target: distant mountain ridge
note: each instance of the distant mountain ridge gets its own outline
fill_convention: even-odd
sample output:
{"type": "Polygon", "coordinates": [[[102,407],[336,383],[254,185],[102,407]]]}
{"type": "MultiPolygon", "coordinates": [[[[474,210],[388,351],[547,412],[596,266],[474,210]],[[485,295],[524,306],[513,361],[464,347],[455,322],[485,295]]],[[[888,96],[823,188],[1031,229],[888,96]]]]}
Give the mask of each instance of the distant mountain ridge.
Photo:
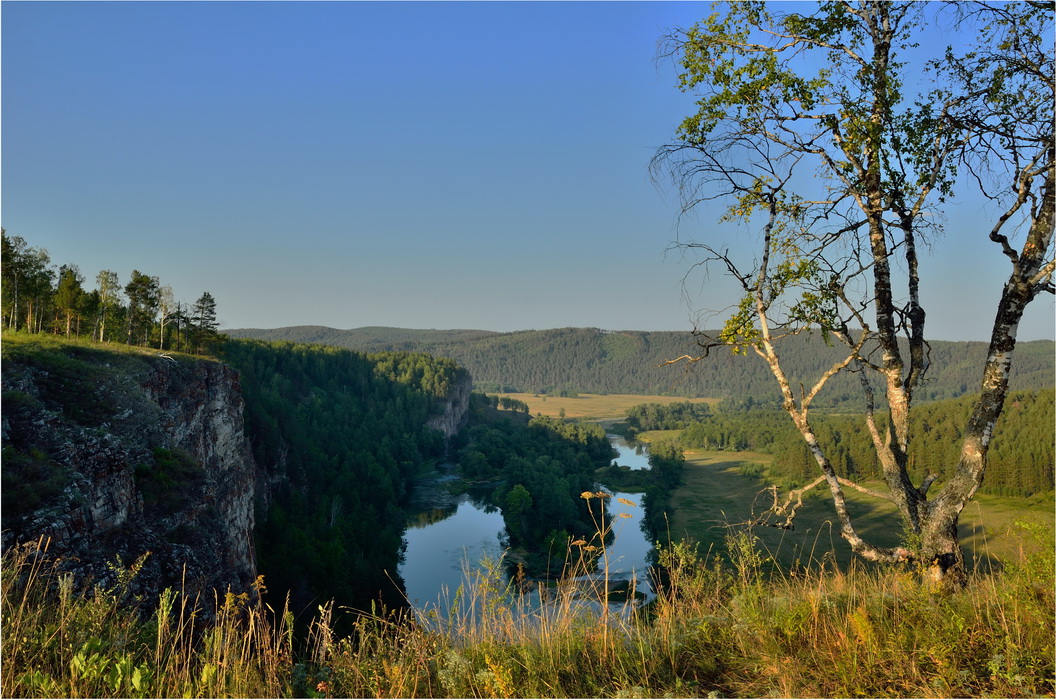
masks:
{"type": "MultiPolygon", "coordinates": [[[[663,361],[700,352],[689,332],[608,331],[595,328],[568,328],[506,332],[465,329],[448,330],[371,327],[343,330],[322,326],[294,326],[274,329],[234,329],[226,332],[232,337],[329,345],[367,352],[412,351],[451,358],[470,371],[478,391],[553,393],[557,392],[651,394],[728,398],[755,403],[774,403],[780,398],[766,363],[754,355],[738,356],[723,350],[713,350],[708,358],[691,366],[659,366],[663,361]]],[[[954,398],[977,390],[987,343],[973,341],[933,341],[931,345],[929,373],[918,397],[924,401],[954,398]]],[[[1018,343],[1010,382],[1012,390],[1049,388],[1056,383],[1056,342],[1044,340],[1018,343]]],[[[819,336],[803,336],[786,340],[778,349],[792,379],[809,386],[837,356],[838,350],[827,346],[819,336]]],[[[815,404],[840,409],[857,408],[860,403],[860,385],[854,376],[837,376],[830,383],[815,404]]]]}
{"type": "Polygon", "coordinates": [[[345,330],[322,326],[293,326],[273,329],[237,329],[225,332],[232,338],[251,338],[270,341],[278,340],[329,345],[367,352],[386,351],[418,351],[423,344],[430,344],[469,341],[500,335],[501,333],[483,330],[430,330],[374,326],[345,330]]]}

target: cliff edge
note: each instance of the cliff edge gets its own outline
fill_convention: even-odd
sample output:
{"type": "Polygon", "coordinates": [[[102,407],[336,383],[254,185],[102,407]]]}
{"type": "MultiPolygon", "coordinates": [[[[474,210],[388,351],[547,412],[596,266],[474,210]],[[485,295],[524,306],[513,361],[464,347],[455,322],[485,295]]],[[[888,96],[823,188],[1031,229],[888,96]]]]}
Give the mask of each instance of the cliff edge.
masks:
{"type": "Polygon", "coordinates": [[[438,411],[433,414],[427,422],[427,427],[441,432],[448,444],[461,430],[465,425],[468,419],[468,413],[473,384],[472,379],[468,372],[462,372],[451,386],[448,396],[438,401],[438,411]]]}
{"type": "Polygon", "coordinates": [[[53,338],[5,335],[2,366],[3,546],[46,538],[49,555],[58,556],[81,585],[111,585],[116,574],[108,564],[120,560],[126,566],[149,551],[132,591],[150,596],[169,586],[190,594],[215,589],[245,591],[256,577],[253,541],[256,469],[243,427],[243,400],[237,372],[217,361],[144,349],[67,344],[53,338]]]}

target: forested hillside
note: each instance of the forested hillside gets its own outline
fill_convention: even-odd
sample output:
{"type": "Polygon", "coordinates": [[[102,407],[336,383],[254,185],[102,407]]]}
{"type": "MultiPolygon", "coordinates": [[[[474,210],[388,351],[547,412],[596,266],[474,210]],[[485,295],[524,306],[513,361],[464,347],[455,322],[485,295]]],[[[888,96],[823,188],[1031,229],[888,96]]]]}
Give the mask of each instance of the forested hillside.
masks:
{"type": "Polygon", "coordinates": [[[367,606],[379,596],[391,605],[401,600],[395,584],[405,514],[403,510],[412,476],[423,464],[444,454],[443,435],[426,427],[427,419],[455,382],[468,381],[465,371],[450,361],[419,354],[393,353],[362,354],[342,349],[284,343],[266,343],[242,340],[225,343],[220,349],[221,357],[239,370],[246,403],[246,429],[256,461],[269,485],[258,515],[257,540],[258,568],[274,591],[291,591],[296,610],[314,600],[336,599],[343,605],[367,606]]]}
{"type": "MultiPolygon", "coordinates": [[[[364,328],[345,331],[316,326],[229,330],[230,336],[318,343],[361,350],[406,350],[453,358],[472,374],[477,390],[495,391],[669,394],[685,396],[729,397],[737,401],[776,405],[779,395],[767,365],[755,355],[737,356],[720,350],[688,369],[684,366],[658,367],[663,361],[701,352],[688,332],[605,331],[588,327],[505,333],[462,330],[452,331],[364,328]]],[[[938,341],[932,343],[927,384],[917,397],[927,401],[954,398],[977,390],[986,343],[938,341]]],[[[1051,387],[1056,381],[1053,341],[1032,341],[1018,344],[1010,382],[1013,391],[1051,387]]],[[[782,358],[794,382],[811,383],[839,354],[816,335],[789,339],[781,348],[782,358]]],[[[815,404],[841,410],[860,408],[861,392],[857,377],[848,373],[834,378],[815,404]]]]}
{"type": "MultiPolygon", "coordinates": [[[[803,484],[817,476],[817,464],[785,412],[765,409],[708,411],[705,407],[683,404],[667,406],[652,404],[633,408],[627,416],[631,430],[681,429],[680,440],[684,447],[740,451],[745,449],[774,455],[772,473],[794,484],[803,484]]],[[[995,432],[982,491],[1003,495],[1029,495],[1054,491],[1054,404],[1056,392],[1052,387],[1043,390],[1011,392],[995,432]]],[[[940,483],[953,472],[972,397],[923,404],[914,414],[912,426],[914,437],[910,457],[916,480],[932,472],[940,476],[940,483]]],[[[880,477],[879,465],[863,417],[856,415],[830,415],[817,417],[815,426],[820,444],[840,475],[855,479],[880,477]]]]}

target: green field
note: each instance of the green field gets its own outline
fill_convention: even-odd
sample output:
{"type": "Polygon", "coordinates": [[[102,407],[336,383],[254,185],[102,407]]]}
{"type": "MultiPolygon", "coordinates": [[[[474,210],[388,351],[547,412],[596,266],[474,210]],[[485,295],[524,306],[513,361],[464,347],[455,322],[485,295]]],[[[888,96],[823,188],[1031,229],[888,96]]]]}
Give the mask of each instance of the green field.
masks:
{"type": "MultiPolygon", "coordinates": [[[[748,476],[741,472],[754,464],[756,470],[769,464],[770,456],[759,453],[688,450],[684,481],[671,498],[674,512],[670,525],[672,538],[688,537],[700,543],[701,552],[724,550],[724,537],[730,528],[766,511],[772,501],[766,476],[748,476]]],[[[1015,555],[1023,539],[1016,535],[1016,522],[1042,524],[1051,537],[1056,523],[1053,495],[1024,498],[978,495],[963,511],[960,523],[961,540],[970,565],[982,568],[1015,555]]],[[[760,540],[776,559],[787,566],[798,558],[805,562],[833,555],[841,565],[846,565],[852,556],[848,545],[841,539],[827,490],[822,484],[806,499],[797,517],[794,531],[765,527],[754,528],[760,540]]],[[[851,489],[844,489],[856,528],[864,538],[883,546],[897,545],[901,536],[894,504],[873,499],[851,489]]],[[[875,482],[862,484],[882,492],[884,485],[875,482]]]]}

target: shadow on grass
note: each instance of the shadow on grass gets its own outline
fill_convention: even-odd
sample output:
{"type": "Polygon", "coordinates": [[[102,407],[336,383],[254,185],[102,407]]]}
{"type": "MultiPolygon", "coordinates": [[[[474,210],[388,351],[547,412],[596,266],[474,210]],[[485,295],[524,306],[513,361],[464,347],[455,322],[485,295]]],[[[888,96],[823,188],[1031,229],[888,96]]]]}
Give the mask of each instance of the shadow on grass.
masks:
{"type": "MultiPolygon", "coordinates": [[[[766,475],[757,476],[759,462],[770,457],[748,453],[688,453],[684,481],[671,498],[674,509],[670,531],[672,538],[687,537],[699,543],[702,551],[710,550],[726,559],[725,538],[733,528],[741,527],[766,511],[773,501],[766,475]]],[[[783,567],[808,566],[833,563],[845,570],[854,556],[841,535],[828,490],[822,485],[805,495],[792,530],[757,525],[753,530],[770,557],[783,567]]],[[[989,496],[973,504],[973,510],[962,514],[959,537],[969,569],[984,573],[1002,571],[1001,560],[1014,555],[1002,533],[1018,519],[1041,520],[1053,525],[1052,509],[1036,503],[1028,509],[1014,497],[998,498],[989,496]]],[[[844,489],[845,495],[855,528],[859,535],[878,546],[893,547],[903,544],[900,516],[894,504],[874,499],[851,489],[844,489]]]]}

